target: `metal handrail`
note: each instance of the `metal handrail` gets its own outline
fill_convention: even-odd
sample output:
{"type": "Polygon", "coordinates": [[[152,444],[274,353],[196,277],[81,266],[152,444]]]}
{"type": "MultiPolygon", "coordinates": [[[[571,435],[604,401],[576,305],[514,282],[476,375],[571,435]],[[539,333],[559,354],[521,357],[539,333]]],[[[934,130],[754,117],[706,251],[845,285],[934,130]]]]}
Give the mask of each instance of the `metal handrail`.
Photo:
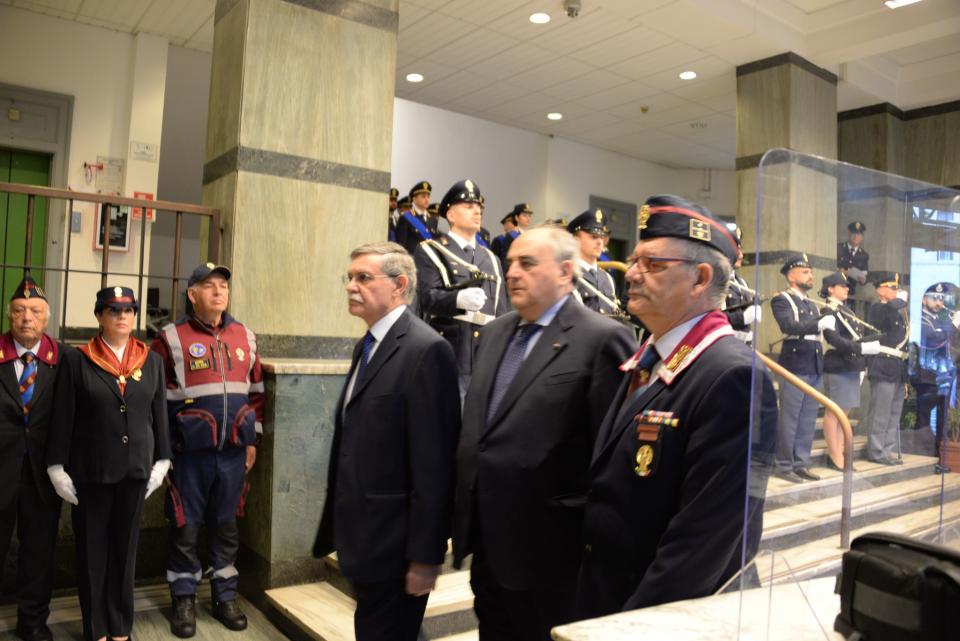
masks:
{"type": "MultiPolygon", "coordinates": [[[[846,550],[849,546],[853,479],[853,434],[851,425],[845,412],[832,400],[761,352],[755,349],[755,353],[769,369],[797,388],[806,395],[811,397],[823,406],[828,411],[835,416],[843,431],[844,445],[844,465],[842,487],[842,496],[840,530],[841,548],[846,550]]],[[[629,265],[619,261],[600,261],[599,266],[604,269],[611,268],[626,272],[629,265]]]]}
{"type": "MultiPolygon", "coordinates": [[[[218,262],[221,231],[220,224],[221,211],[217,209],[194,204],[160,200],[147,200],[107,194],[91,193],[5,182],[0,182],[0,193],[27,195],[27,215],[25,241],[24,268],[28,273],[31,268],[33,227],[36,197],[68,201],[68,211],[72,211],[74,201],[95,203],[100,209],[101,221],[107,221],[108,206],[127,206],[141,209],[139,272],[133,275],[138,279],[138,300],[143,300],[143,292],[147,209],[154,209],[159,217],[161,211],[173,212],[176,217],[173,272],[172,276],[152,277],[172,280],[174,284],[171,291],[170,317],[176,318],[178,291],[176,284],[181,278],[179,274],[180,253],[182,237],[182,218],[183,214],[196,215],[208,218],[210,222],[210,231],[207,248],[208,260],[218,262]]],[[[60,271],[64,272],[61,318],[61,335],[66,324],[67,298],[70,273],[91,273],[90,270],[70,269],[72,232],[67,231],[65,268],[41,267],[42,271],[60,271]]],[[[109,269],[109,224],[105,222],[105,229],[100,271],[102,287],[106,285],[109,269]]],[[[141,329],[142,313],[137,320],[137,330],[141,329]]],[[[4,262],[0,267],[20,267],[17,265],[8,265],[4,262]]]]}

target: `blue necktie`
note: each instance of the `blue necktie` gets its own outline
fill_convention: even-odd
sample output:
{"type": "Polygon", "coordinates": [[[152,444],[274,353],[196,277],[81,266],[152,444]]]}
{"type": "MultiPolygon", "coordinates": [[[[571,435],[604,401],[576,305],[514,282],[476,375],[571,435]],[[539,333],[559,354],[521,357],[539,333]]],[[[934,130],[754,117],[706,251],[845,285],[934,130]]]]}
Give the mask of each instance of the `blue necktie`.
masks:
{"type": "Polygon", "coordinates": [[[493,389],[488,406],[487,420],[488,424],[492,419],[523,362],[527,346],[530,340],[543,326],[536,324],[528,324],[520,326],[510,343],[505,353],[498,369],[493,389]]]}
{"type": "Polygon", "coordinates": [[[652,345],[644,351],[638,364],[633,373],[628,389],[627,399],[630,400],[636,391],[641,390],[648,384],[652,370],[660,359],[659,354],[653,345],[652,345]]]}
{"type": "Polygon", "coordinates": [[[370,353],[375,340],[372,334],[368,331],[364,336],[361,343],[361,354],[356,376],[355,381],[355,385],[362,379],[364,372],[369,361],[370,353]]]}
{"type": "Polygon", "coordinates": [[[19,380],[19,391],[24,410],[24,422],[27,423],[33,394],[37,370],[37,366],[33,352],[26,352],[21,357],[24,364],[23,372],[19,380]]]}

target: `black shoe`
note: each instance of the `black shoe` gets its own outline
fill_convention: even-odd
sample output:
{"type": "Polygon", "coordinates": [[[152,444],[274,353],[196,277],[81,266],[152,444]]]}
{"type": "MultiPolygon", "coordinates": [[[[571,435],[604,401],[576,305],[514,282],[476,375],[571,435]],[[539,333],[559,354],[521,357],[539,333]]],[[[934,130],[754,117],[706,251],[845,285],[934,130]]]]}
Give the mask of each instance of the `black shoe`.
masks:
{"type": "Polygon", "coordinates": [[[171,633],[180,638],[192,638],[196,633],[196,618],[195,595],[189,596],[173,597],[173,611],[170,623],[171,633]]]}
{"type": "Polygon", "coordinates": [[[898,463],[893,459],[885,457],[880,457],[878,458],[869,458],[870,461],[879,464],[889,466],[897,465],[898,463]]]}
{"type": "Polygon", "coordinates": [[[213,604],[213,615],[227,628],[234,631],[240,631],[246,629],[247,625],[247,618],[240,609],[236,599],[213,604]]]}
{"type": "Polygon", "coordinates": [[[15,629],[15,633],[17,637],[25,641],[52,641],[53,637],[52,633],[46,625],[42,624],[36,627],[30,627],[22,625],[18,623],[15,629]]]}
{"type": "Polygon", "coordinates": [[[821,477],[815,474],[811,473],[808,469],[801,467],[802,468],[795,469],[794,473],[802,479],[812,481],[818,481],[821,477]]]}
{"type": "MultiPolygon", "coordinates": [[[[837,471],[843,472],[844,468],[834,463],[833,460],[828,458],[827,461],[827,465],[828,469],[831,469],[837,471]]],[[[855,467],[852,471],[856,471],[855,467]]]]}
{"type": "Polygon", "coordinates": [[[773,472],[774,476],[792,483],[803,483],[804,479],[797,474],[792,471],[784,471],[778,470],[773,472]]]}
{"type": "Polygon", "coordinates": [[[952,471],[950,467],[936,463],[935,466],[935,474],[940,474],[951,473],[952,471]]]}

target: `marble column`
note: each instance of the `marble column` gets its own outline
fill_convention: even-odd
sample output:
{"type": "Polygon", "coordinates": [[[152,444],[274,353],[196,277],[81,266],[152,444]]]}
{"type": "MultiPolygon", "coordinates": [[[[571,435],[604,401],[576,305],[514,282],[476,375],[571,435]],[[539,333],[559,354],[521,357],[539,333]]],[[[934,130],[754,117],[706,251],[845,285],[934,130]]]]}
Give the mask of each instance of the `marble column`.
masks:
{"type": "MultiPolygon", "coordinates": [[[[837,77],[792,52],[737,67],[737,183],[738,197],[737,220],[744,233],[744,250],[747,257],[743,276],[752,284],[759,266],[758,291],[768,297],[786,285],[778,270],[787,254],[805,251],[814,267],[816,280],[836,267],[836,179],[830,163],[795,163],[790,152],[774,153],[764,158],[768,150],[777,148],[834,159],[837,151],[837,126],[836,115],[837,77]],[[760,250],[759,265],[753,265],[758,245],[760,250]],[[759,239],[757,235],[758,211],[760,222],[759,239]]],[[[762,323],[757,345],[763,351],[781,336],[772,318],[762,323]]]]}
{"type": "Polygon", "coordinates": [[[204,203],[223,211],[221,261],[232,269],[231,312],[256,332],[264,363],[267,397],[264,436],[250,480],[246,518],[241,520],[240,587],[253,601],[262,602],[264,588],[318,579],[323,573],[323,563],[311,558],[311,548],[324,501],[334,408],[346,374],[353,345],[366,327],[348,313],[341,279],[354,246],[384,239],[386,201],[389,188],[399,0],[217,0],[204,182],[204,203]]]}

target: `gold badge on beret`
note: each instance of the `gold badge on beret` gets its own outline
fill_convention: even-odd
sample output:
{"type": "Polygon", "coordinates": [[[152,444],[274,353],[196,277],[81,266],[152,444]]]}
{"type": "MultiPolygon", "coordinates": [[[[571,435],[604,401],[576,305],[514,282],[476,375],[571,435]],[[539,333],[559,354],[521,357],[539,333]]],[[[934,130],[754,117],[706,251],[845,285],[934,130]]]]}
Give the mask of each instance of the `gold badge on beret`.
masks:
{"type": "Polygon", "coordinates": [[[650,217],[650,209],[649,205],[645,204],[639,209],[638,220],[638,226],[639,230],[645,230],[647,227],[647,223],[650,217]]]}
{"type": "Polygon", "coordinates": [[[806,253],[802,253],[803,261],[809,263],[809,261],[808,257],[806,253]]]}
{"type": "Polygon", "coordinates": [[[27,287],[25,287],[23,292],[23,296],[25,299],[29,299],[31,295],[30,289],[27,287]]]}
{"type": "Polygon", "coordinates": [[[711,232],[710,225],[703,221],[692,218],[689,221],[689,237],[700,241],[709,242],[711,239],[711,232]]]}
{"type": "Polygon", "coordinates": [[[595,213],[595,219],[597,223],[602,223],[603,221],[603,215],[600,209],[597,209],[595,213]]]}
{"type": "Polygon", "coordinates": [[[474,185],[471,180],[467,179],[464,184],[465,184],[465,188],[470,192],[472,193],[474,190],[474,185]]]}

